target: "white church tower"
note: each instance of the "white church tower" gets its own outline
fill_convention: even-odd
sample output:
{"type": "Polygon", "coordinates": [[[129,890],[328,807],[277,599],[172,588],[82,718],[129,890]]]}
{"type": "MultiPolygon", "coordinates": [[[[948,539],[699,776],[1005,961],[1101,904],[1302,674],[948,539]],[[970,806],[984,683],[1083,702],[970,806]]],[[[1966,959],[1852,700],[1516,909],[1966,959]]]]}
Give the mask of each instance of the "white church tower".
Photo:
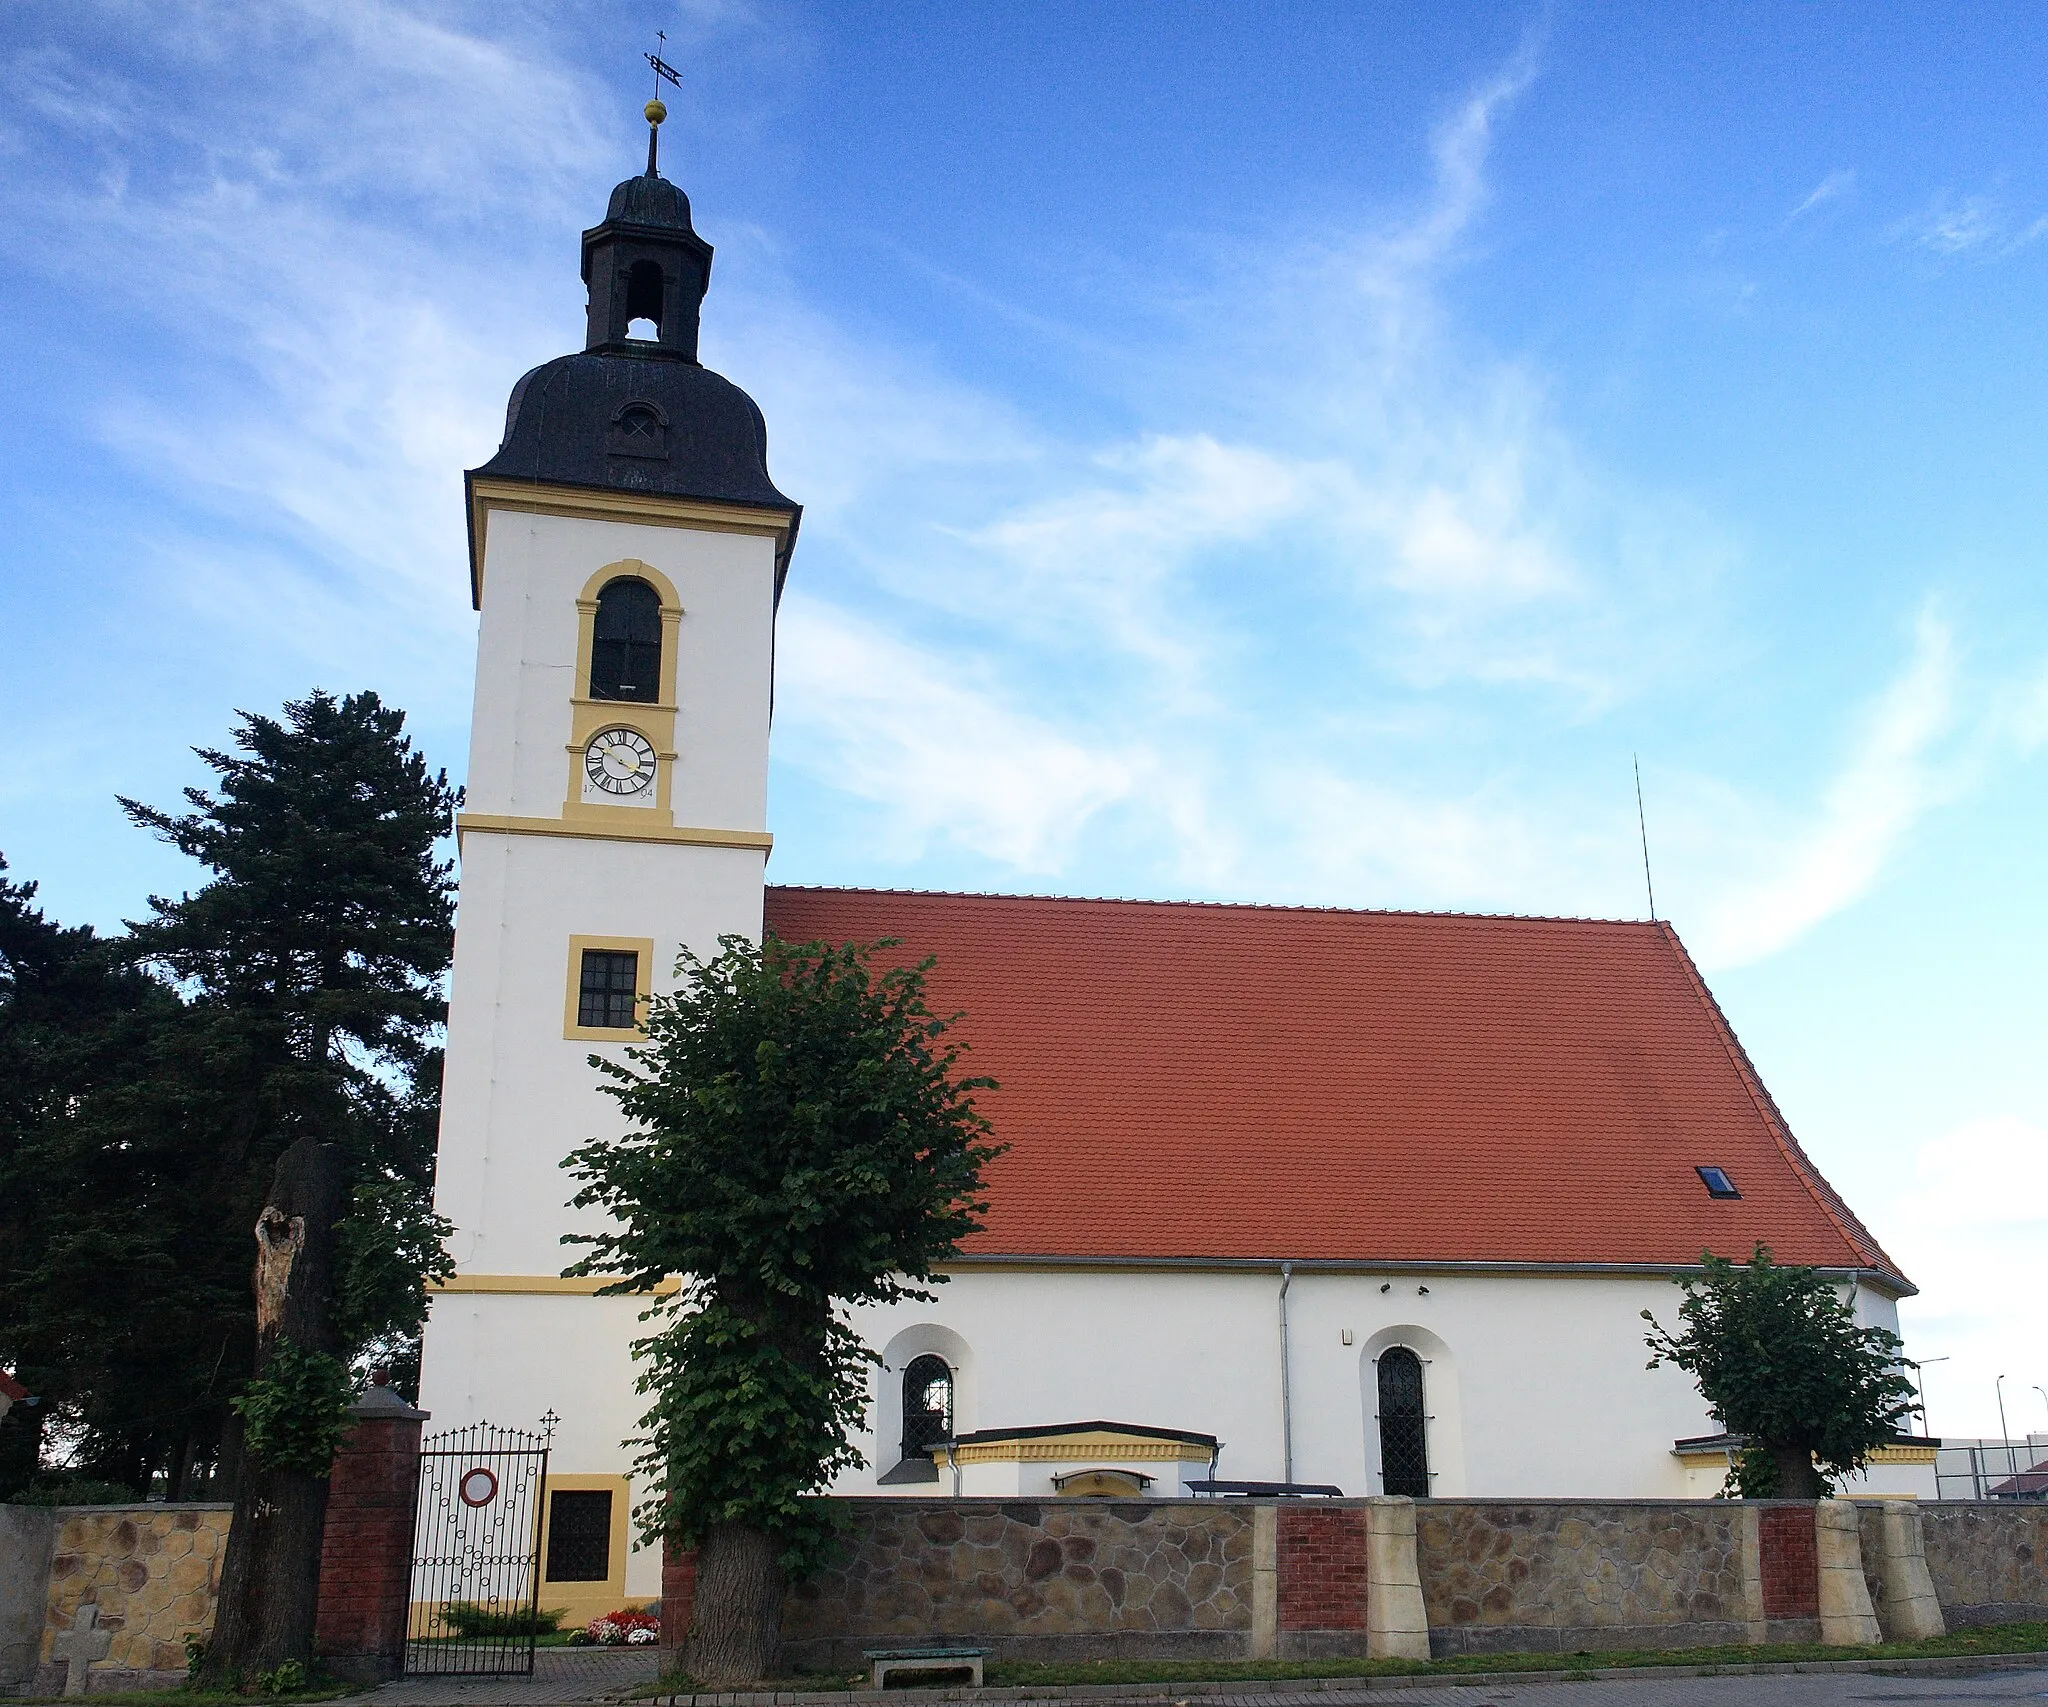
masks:
{"type": "Polygon", "coordinates": [[[575,1183],[559,1164],[579,1143],[622,1127],[587,1058],[629,1042],[650,991],[667,986],[679,948],[710,956],[722,934],[762,934],[774,616],[800,513],[767,476],[763,416],[748,396],[697,361],[698,323],[713,251],[693,230],[687,196],[657,173],[651,132],[648,171],[616,187],[603,222],[582,235],[588,318],[585,350],[536,367],[513,388],[500,450],[466,477],[473,602],[481,614],[437,1176],[436,1207],[454,1223],[455,1278],[431,1300],[420,1397],[436,1431],[482,1421],[528,1429],[555,1412],[541,1601],[583,1619],[659,1592],[658,1559],[630,1548],[626,1438],[639,1412],[627,1344],[640,1330],[634,1301],[590,1298],[593,1284],[560,1278],[578,1252],[560,1241],[592,1218],[565,1207],[575,1183]]]}

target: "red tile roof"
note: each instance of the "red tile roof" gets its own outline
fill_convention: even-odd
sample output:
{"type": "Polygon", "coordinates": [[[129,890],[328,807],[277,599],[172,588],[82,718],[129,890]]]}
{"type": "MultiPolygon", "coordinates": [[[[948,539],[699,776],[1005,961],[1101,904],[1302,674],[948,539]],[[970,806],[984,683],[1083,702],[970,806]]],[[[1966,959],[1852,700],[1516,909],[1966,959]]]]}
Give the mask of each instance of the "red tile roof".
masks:
{"type": "Polygon", "coordinates": [[[1741,1258],[1760,1238],[1784,1261],[1876,1272],[1895,1291],[1911,1286],[1798,1147],[1674,931],[1664,924],[770,887],[767,925],[786,940],[901,938],[907,954],[933,954],[932,1006],[963,1013],[972,1069],[1001,1081],[982,1101],[1008,1151],[990,1170],[988,1227],[965,1247],[974,1256],[1387,1263],[1689,1265],[1706,1249],[1741,1258]],[[1710,1198],[1694,1167],[1725,1167],[1741,1199],[1710,1198]]]}
{"type": "Polygon", "coordinates": [[[0,1396],[5,1396],[11,1403],[18,1403],[30,1397],[28,1389],[20,1384],[8,1371],[0,1368],[0,1396]]]}

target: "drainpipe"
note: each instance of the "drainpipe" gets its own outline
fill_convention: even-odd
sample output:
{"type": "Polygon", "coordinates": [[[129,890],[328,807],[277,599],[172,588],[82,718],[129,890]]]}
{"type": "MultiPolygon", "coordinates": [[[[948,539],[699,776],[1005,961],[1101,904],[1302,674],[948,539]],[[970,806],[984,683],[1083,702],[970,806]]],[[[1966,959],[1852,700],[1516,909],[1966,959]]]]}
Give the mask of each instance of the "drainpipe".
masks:
{"type": "Polygon", "coordinates": [[[1283,1262],[1278,1300],[1280,1351],[1280,1379],[1283,1433],[1283,1481],[1291,1485],[1294,1480],[1291,1407],[1291,1390],[1287,1301],[1292,1269],[1292,1262],[1283,1262]]]}

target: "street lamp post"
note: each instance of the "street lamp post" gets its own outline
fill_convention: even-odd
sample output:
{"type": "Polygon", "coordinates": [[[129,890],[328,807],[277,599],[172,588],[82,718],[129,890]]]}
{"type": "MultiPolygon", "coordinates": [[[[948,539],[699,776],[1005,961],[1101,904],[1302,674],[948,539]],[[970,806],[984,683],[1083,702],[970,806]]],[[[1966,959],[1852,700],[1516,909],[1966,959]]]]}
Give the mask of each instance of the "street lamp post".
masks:
{"type": "Polygon", "coordinates": [[[2003,1404],[2002,1387],[2004,1375],[2000,1374],[1996,1379],[1995,1385],[1997,1393],[2002,1442],[2008,1462],[2007,1467],[2008,1478],[2014,1476],[2015,1472],[2011,1436],[2003,1404]]]}
{"type": "Polygon", "coordinates": [[[1937,1357],[1923,1359],[1912,1362],[1919,1392],[1921,1413],[1923,1424],[1923,1437],[1931,1437],[1931,1424],[1929,1423],[1923,1371],[1926,1366],[1933,1363],[1950,1360],[1950,1356],[1945,1354],[1937,1357]]]}

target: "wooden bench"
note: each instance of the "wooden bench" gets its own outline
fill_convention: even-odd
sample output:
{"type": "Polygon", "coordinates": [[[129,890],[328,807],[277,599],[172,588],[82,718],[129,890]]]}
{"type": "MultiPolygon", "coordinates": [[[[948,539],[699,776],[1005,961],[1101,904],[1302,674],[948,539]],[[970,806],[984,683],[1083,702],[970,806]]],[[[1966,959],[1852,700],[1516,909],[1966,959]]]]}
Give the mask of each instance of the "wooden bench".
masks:
{"type": "Polygon", "coordinates": [[[967,1672],[970,1676],[970,1687],[981,1688],[984,1681],[983,1661],[988,1650],[980,1648],[934,1648],[864,1650],[864,1656],[872,1665],[872,1686],[877,1689],[887,1688],[887,1679],[892,1673],[935,1672],[967,1672]]]}

